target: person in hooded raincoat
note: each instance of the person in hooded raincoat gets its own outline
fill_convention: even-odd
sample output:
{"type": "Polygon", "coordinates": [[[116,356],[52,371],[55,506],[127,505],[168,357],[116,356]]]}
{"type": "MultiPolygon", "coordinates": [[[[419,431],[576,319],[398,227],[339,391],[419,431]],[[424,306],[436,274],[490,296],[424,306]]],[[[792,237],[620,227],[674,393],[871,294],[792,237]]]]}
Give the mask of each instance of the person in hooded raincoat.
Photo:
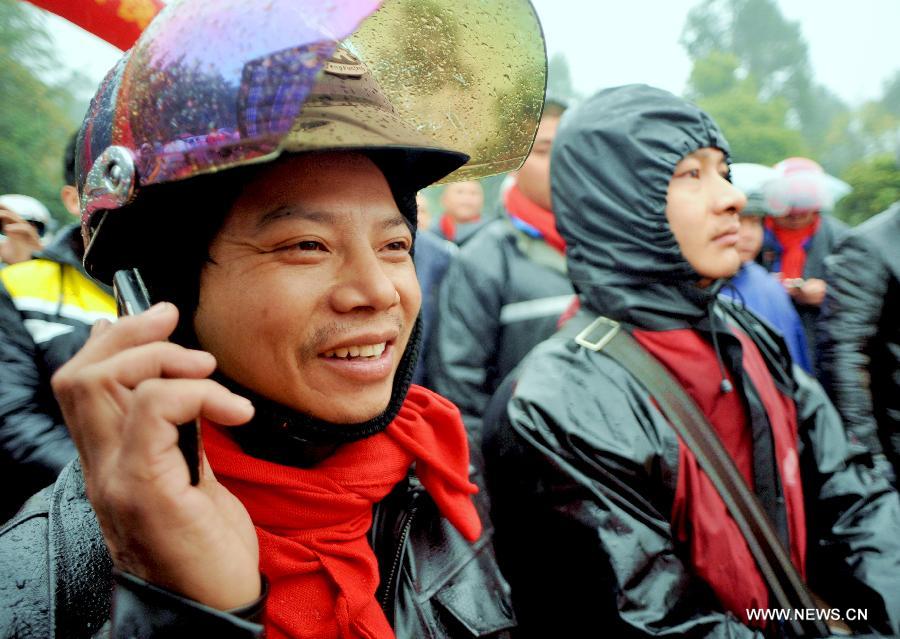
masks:
{"type": "MultiPolygon", "coordinates": [[[[853,461],[840,420],[818,383],[789,361],[783,340],[745,308],[717,298],[720,284],[738,269],[737,227],[744,196],[729,183],[728,144],[712,119],[697,107],[662,90],[636,84],[602,91],[575,108],[563,120],[552,154],[552,189],[558,225],[568,247],[569,273],[582,305],[572,323],[600,314],[617,321],[671,373],[712,424],[748,485],[754,490],[797,569],[832,607],[867,609],[867,620],[853,623],[855,630],[892,635],[900,631],[900,501],[888,483],[853,461]]],[[[761,637],[780,633],[777,624],[751,618],[775,606],[744,539],[718,493],[637,378],[605,353],[580,347],[566,328],[534,349],[494,398],[485,417],[485,453],[498,560],[510,581],[522,636],[699,637],[761,637]]]]}

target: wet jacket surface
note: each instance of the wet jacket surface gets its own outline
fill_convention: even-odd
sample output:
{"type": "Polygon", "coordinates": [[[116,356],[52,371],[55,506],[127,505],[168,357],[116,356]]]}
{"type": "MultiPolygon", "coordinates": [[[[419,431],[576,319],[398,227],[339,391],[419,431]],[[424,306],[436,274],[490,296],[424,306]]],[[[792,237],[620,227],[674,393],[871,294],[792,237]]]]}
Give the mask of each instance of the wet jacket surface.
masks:
{"type": "MultiPolygon", "coordinates": [[[[493,399],[485,419],[485,452],[498,559],[511,584],[522,636],[709,637],[763,637],[724,609],[709,586],[693,572],[686,546],[676,541],[671,519],[679,469],[680,441],[640,381],[604,353],[583,349],[564,331],[536,347],[493,399]]],[[[900,502],[889,484],[853,461],[838,415],[817,383],[790,363],[783,340],[747,310],[715,298],[716,287],[697,288],[698,275],[684,259],[665,219],[666,188],[675,165],[685,155],[703,147],[728,148],[714,123],[702,112],[667,93],[642,85],[603,91],[564,116],[554,144],[551,172],[557,225],[568,246],[569,272],[586,313],[601,314],[643,331],[694,328],[705,340],[715,330],[726,340],[723,319],[739,325],[752,340],[781,389],[794,399],[799,427],[798,449],[806,511],[809,583],[833,606],[869,608],[868,630],[900,632],[900,543],[895,532],[900,522],[900,502]]]]}
{"type": "Polygon", "coordinates": [[[115,319],[115,305],[109,293],[88,277],[81,267],[78,248],[81,240],[78,224],[62,231],[57,241],[34,259],[7,267],[0,272],[0,365],[0,473],[5,487],[0,503],[0,519],[7,520],[30,495],[53,482],[60,470],[77,455],[50,386],[51,375],[78,351],[86,340],[93,322],[100,318],[115,319]]]}
{"type": "Polygon", "coordinates": [[[841,415],[848,431],[873,453],[884,453],[893,466],[895,476],[900,467],[900,203],[852,230],[827,261],[830,285],[823,311],[822,330],[819,334],[823,382],[841,415]]]}
{"type": "Polygon", "coordinates": [[[559,318],[572,300],[573,290],[566,276],[564,258],[542,240],[533,238],[518,230],[505,217],[489,223],[463,247],[449,269],[440,289],[434,331],[426,352],[429,381],[434,390],[452,401],[459,407],[469,432],[479,441],[482,415],[491,396],[504,378],[536,344],[555,332],[559,318]]]}
{"type": "MultiPolygon", "coordinates": [[[[0,529],[0,636],[21,638],[74,637],[144,638],[149,637],[262,637],[263,627],[234,615],[211,609],[154,588],[121,581],[114,583],[110,558],[93,511],[85,495],[83,477],[77,461],[64,470],[54,485],[35,495],[12,520],[0,529]]],[[[471,545],[438,513],[436,506],[412,474],[375,507],[369,538],[379,563],[381,582],[377,595],[398,638],[434,638],[507,637],[513,622],[508,586],[498,570],[492,550],[492,529],[486,525],[482,537],[471,545]]],[[[482,521],[488,522],[484,495],[475,499],[482,521]]]]}

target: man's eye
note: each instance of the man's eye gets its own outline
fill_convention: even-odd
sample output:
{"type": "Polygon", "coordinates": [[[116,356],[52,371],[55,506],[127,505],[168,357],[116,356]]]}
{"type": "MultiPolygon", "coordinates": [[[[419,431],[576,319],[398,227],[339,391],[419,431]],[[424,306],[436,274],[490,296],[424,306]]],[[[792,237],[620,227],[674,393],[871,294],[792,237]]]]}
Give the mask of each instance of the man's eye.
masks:
{"type": "Polygon", "coordinates": [[[700,170],[698,169],[694,169],[687,171],[685,174],[686,176],[691,178],[696,179],[700,178],[700,170]]]}
{"type": "Polygon", "coordinates": [[[386,249],[390,251],[398,251],[409,252],[410,248],[410,243],[402,239],[397,241],[391,242],[386,245],[386,249]]]}
{"type": "Polygon", "coordinates": [[[301,251],[315,251],[326,250],[323,244],[317,241],[309,240],[305,240],[307,241],[302,241],[295,244],[293,247],[301,251]]]}

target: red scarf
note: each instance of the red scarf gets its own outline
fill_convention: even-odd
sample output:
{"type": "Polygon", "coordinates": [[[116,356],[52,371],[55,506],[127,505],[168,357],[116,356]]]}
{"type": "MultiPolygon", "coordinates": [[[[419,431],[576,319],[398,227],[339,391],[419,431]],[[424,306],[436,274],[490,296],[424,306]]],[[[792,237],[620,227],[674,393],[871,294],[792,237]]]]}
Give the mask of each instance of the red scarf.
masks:
{"type": "Polygon", "coordinates": [[[452,216],[444,214],[440,219],[438,224],[441,231],[445,238],[451,242],[455,242],[457,232],[455,219],[452,216]]]}
{"type": "Polygon", "coordinates": [[[821,218],[817,215],[813,223],[806,227],[799,229],[789,229],[780,227],[770,217],[766,221],[767,227],[774,235],[782,247],[781,266],[781,279],[802,279],[807,255],[806,249],[807,242],[819,229],[821,218]]]}
{"type": "MultiPolygon", "coordinates": [[[[701,469],[693,453],[679,439],[679,469],[672,515],[673,534],[689,551],[693,571],[710,586],[723,606],[749,626],[764,627],[765,621],[748,619],[747,609],[769,608],[768,590],[743,536],[709,478],[701,469]]],[[[709,373],[718,367],[714,349],[692,328],[657,332],[634,331],[634,337],[669,370],[711,423],[748,485],[752,487],[752,432],[737,392],[723,393],[719,391],[720,377],[709,373]]],[[[797,416],[793,401],[778,391],[761,355],[752,340],[741,331],[732,329],[742,344],[744,369],[758,391],[772,426],[776,460],[785,495],[791,558],[801,575],[805,575],[806,539],[806,523],[797,449],[797,416]]]]}
{"type": "Polygon", "coordinates": [[[538,232],[547,244],[563,255],[565,251],[565,242],[557,230],[555,223],[555,217],[552,211],[543,208],[526,197],[520,190],[517,185],[513,185],[504,195],[504,205],[510,216],[524,222],[538,232]]]}
{"type": "Polygon", "coordinates": [[[271,638],[297,637],[321,639],[391,638],[395,635],[374,596],[379,580],[378,562],[366,538],[372,523],[372,508],[405,477],[411,465],[444,516],[471,542],[481,535],[481,525],[471,497],[478,489],[468,481],[469,454],[466,433],[456,406],[429,390],[413,385],[395,420],[381,433],[340,447],[336,453],[312,468],[300,469],[249,457],[219,427],[207,423],[203,425],[204,448],[216,478],[242,501],[255,525],[260,545],[260,569],[271,582],[264,623],[271,638]]]}

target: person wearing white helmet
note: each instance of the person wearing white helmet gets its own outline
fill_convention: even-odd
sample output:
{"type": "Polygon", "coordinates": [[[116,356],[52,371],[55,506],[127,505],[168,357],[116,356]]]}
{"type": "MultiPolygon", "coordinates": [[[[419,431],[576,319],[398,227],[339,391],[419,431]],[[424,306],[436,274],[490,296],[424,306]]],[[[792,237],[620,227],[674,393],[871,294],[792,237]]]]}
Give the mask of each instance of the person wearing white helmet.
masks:
{"type": "Polygon", "coordinates": [[[48,230],[51,222],[50,213],[42,203],[31,196],[16,194],[0,195],[0,231],[5,237],[0,246],[0,261],[4,264],[13,264],[30,259],[34,252],[39,251],[42,246],[42,238],[48,230]]]}
{"type": "MultiPolygon", "coordinates": [[[[81,128],[77,166],[88,272],[104,282],[142,275],[152,306],[147,312],[96,325],[85,347],[54,376],[53,386],[81,457],[49,488],[35,496],[0,534],[0,586],[22,602],[0,625],[5,635],[281,637],[503,637],[514,624],[506,585],[495,563],[485,505],[469,478],[469,452],[460,413],[449,401],[410,382],[420,342],[420,293],[411,255],[416,226],[415,193],[438,180],[475,178],[516,168],[528,153],[542,105],[546,58],[537,17],[527,0],[506,1],[501,12],[476,0],[444,2],[338,0],[325,7],[313,0],[185,0],[168,4],[100,87],[81,128]],[[499,68],[485,47],[499,43],[517,52],[499,68]]],[[[138,311],[143,301],[118,288],[122,307],[138,311]]]]}

